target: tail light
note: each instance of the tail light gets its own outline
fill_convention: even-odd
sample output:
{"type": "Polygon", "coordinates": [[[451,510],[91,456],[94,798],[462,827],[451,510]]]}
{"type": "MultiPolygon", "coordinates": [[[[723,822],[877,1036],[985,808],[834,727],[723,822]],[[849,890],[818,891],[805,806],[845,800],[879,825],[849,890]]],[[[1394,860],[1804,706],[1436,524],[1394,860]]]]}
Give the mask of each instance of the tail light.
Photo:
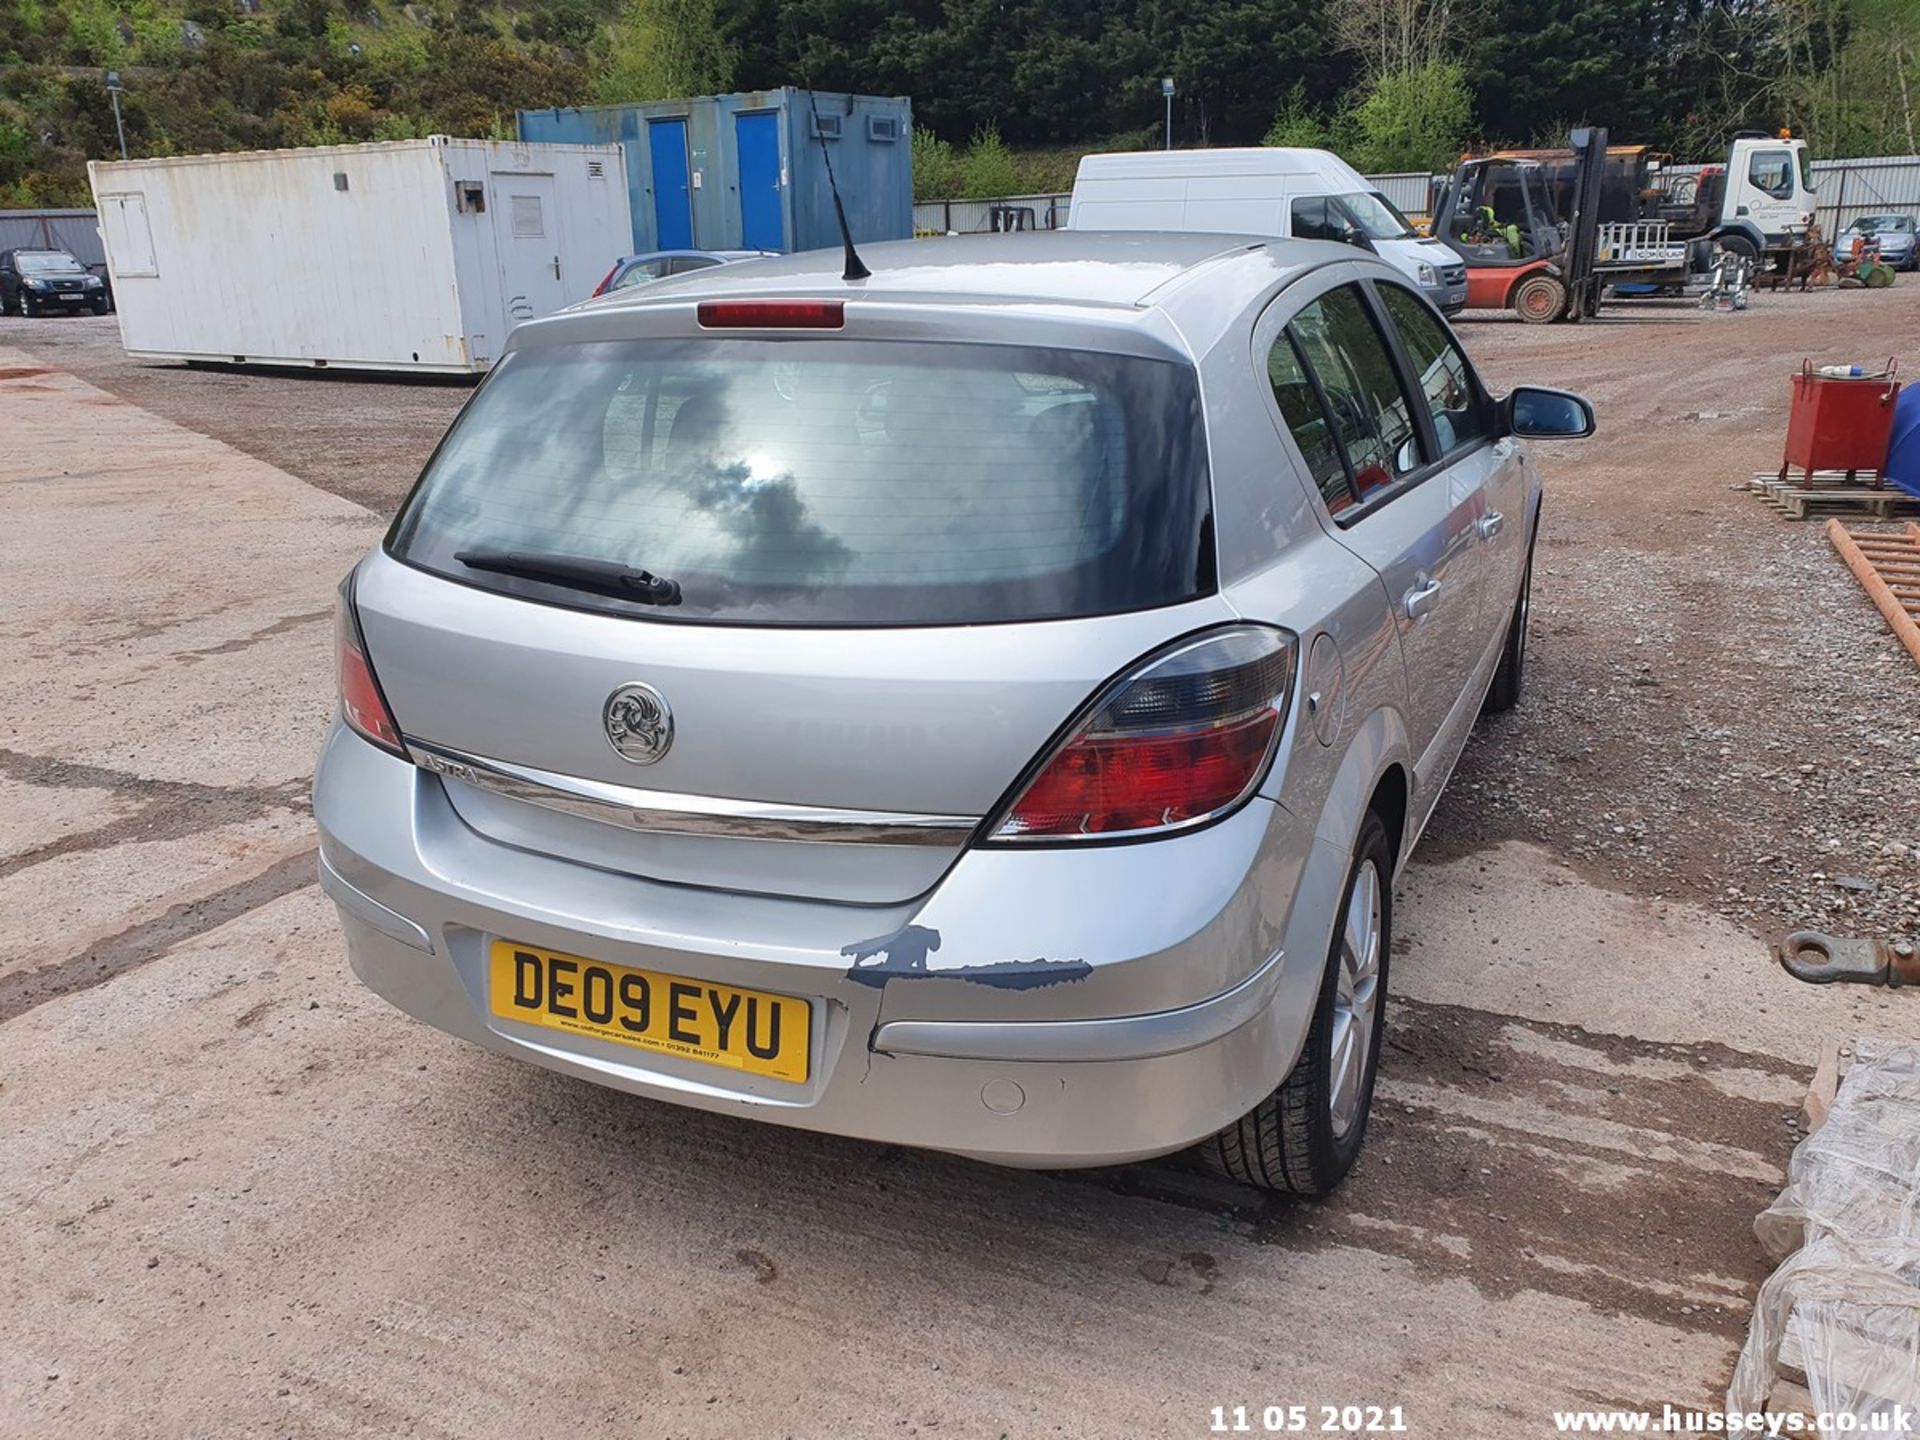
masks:
{"type": "Polygon", "coordinates": [[[366,651],[352,601],[352,575],[341,585],[336,610],[336,653],[341,712],[349,727],[369,742],[400,757],[407,759],[403,740],[386,703],[366,651]]]}
{"type": "Polygon", "coordinates": [[[592,296],[597,297],[607,292],[609,287],[620,269],[620,265],[617,261],[599,283],[592,292],[592,296]]]}
{"type": "Polygon", "coordinates": [[[1146,660],[1101,693],[1010,805],[988,838],[997,841],[1060,841],[1130,838],[1186,829],[1224,816],[1241,806],[1264,778],[1286,716],[1295,676],[1298,644],[1289,633],[1264,627],[1235,626],[1184,641],[1146,660]]]}
{"type": "Polygon", "coordinates": [[[697,307],[697,321],[702,328],[774,328],[841,329],[844,324],[844,303],[837,300],[821,301],[728,301],[702,302],[697,307]]]}

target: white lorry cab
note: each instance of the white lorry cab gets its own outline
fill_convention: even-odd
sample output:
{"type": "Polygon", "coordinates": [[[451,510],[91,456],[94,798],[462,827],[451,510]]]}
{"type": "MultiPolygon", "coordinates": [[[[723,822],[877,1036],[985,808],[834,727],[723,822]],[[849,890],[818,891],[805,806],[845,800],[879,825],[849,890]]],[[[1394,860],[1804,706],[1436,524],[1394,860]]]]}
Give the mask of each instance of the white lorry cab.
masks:
{"type": "Polygon", "coordinates": [[[1367,179],[1335,155],[1315,148],[1250,147],[1095,154],[1081,159],[1072,193],[1068,228],[1076,230],[1139,230],[1236,234],[1340,241],[1374,252],[1412,279],[1444,314],[1455,314],[1466,304],[1466,269],[1459,256],[1443,245],[1422,237],[1367,179]]]}
{"type": "Polygon", "coordinates": [[[1660,192],[1660,218],[1670,221],[1676,238],[1701,239],[1748,259],[1784,253],[1803,243],[1818,211],[1807,142],[1784,130],[1774,134],[1747,130],[1733,136],[1724,163],[1666,168],[1654,180],[1660,192]]]}

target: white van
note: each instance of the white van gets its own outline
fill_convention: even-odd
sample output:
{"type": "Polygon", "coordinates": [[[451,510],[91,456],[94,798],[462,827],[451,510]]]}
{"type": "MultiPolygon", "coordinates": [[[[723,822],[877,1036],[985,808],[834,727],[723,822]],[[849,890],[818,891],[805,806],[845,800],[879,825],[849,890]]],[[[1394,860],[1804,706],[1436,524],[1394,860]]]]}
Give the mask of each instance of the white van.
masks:
{"type": "Polygon", "coordinates": [[[1421,238],[1398,211],[1357,171],[1329,151],[1301,148],[1261,147],[1095,154],[1082,158],[1074,181],[1068,229],[1184,231],[1336,240],[1370,249],[1408,275],[1446,315],[1456,314],[1466,303],[1466,269],[1459,256],[1440,242],[1421,238]]]}

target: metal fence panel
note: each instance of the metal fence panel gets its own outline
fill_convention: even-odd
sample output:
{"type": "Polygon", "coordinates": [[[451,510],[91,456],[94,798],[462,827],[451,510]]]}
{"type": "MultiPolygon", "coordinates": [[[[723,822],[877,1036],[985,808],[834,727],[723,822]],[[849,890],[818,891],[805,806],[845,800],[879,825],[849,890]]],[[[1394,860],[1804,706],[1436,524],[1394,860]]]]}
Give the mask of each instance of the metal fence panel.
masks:
{"type": "Polygon", "coordinates": [[[980,200],[938,200],[917,202],[913,208],[914,233],[985,233],[997,230],[1036,229],[1064,229],[1067,225],[1070,195],[1065,193],[1000,197],[980,200]]]}
{"type": "Polygon", "coordinates": [[[1429,214],[1433,177],[1424,171],[1373,175],[1363,177],[1396,208],[1409,215],[1424,215],[1429,214]]]}
{"type": "Polygon", "coordinates": [[[56,209],[52,210],[0,210],[0,250],[36,248],[65,250],[86,266],[104,266],[105,252],[97,228],[96,213],[89,209],[56,209]]]}
{"type": "Polygon", "coordinates": [[[1863,215],[1888,213],[1903,214],[1920,219],[1920,155],[1814,161],[1811,168],[1823,233],[1835,236],[1863,215]]]}

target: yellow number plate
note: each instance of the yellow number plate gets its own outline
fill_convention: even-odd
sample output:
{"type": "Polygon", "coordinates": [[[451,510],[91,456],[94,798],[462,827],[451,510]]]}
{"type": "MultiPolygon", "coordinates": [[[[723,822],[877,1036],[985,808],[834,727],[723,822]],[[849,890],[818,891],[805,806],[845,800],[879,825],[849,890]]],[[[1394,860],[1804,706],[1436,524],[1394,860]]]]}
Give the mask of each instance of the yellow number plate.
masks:
{"type": "Polygon", "coordinates": [[[490,949],[490,1009],[498,1017],[693,1059],[795,1083],[808,1079],[810,1007],[807,1001],[604,963],[497,939],[490,949]]]}

